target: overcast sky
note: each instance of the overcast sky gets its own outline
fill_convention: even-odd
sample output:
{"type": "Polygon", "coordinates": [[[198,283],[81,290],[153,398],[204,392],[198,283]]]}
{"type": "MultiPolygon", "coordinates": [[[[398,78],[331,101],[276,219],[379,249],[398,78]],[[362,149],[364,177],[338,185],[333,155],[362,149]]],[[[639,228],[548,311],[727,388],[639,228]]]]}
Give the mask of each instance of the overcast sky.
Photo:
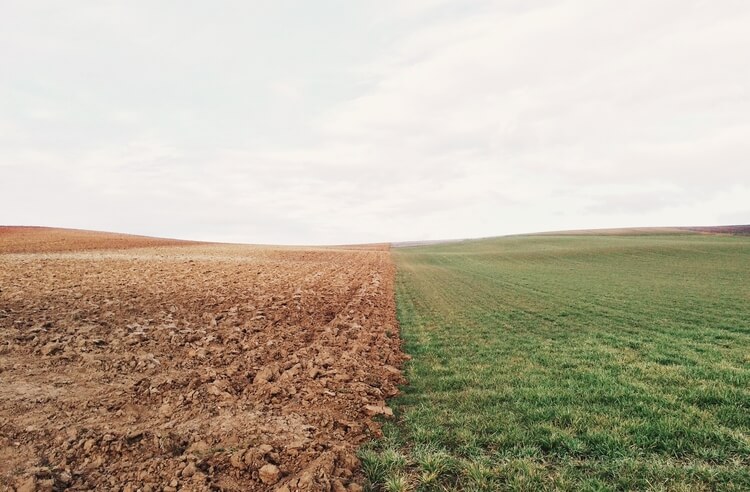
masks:
{"type": "Polygon", "coordinates": [[[0,224],[50,225],[194,239],[263,243],[314,244],[470,237],[577,228],[750,223],[750,3],[746,0],[662,0],[348,1],[4,1],[0,18],[0,224]]]}

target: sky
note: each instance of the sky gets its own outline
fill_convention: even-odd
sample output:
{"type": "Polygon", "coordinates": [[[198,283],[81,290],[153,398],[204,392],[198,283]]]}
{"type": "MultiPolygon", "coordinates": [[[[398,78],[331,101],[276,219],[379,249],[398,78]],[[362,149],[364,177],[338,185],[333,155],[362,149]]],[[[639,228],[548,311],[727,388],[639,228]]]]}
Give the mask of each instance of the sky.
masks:
{"type": "Polygon", "coordinates": [[[510,0],[485,1],[401,0],[355,1],[86,1],[4,0],[0,26],[0,224],[59,226],[201,240],[277,244],[329,244],[481,237],[528,232],[605,227],[750,224],[750,3],[745,0],[510,0]]]}

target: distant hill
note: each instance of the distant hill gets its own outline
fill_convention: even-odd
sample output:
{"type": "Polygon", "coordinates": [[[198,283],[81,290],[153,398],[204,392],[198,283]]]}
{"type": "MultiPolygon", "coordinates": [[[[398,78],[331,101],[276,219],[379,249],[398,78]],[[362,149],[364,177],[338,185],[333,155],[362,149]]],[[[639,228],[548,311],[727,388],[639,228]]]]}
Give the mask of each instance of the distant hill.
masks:
{"type": "Polygon", "coordinates": [[[744,235],[750,235],[750,225],[729,225],[727,226],[715,226],[699,227],[695,227],[685,228],[689,230],[700,233],[717,234],[744,235]]]}
{"type": "Polygon", "coordinates": [[[736,235],[750,235],[750,225],[730,225],[726,226],[706,226],[684,227],[643,227],[621,228],[593,229],[543,232],[524,235],[659,235],[682,234],[713,234],[736,235]]]}
{"type": "Polygon", "coordinates": [[[110,249],[118,249],[163,246],[197,244],[196,242],[114,233],[72,229],[23,226],[0,226],[0,253],[22,253],[55,252],[110,249]]]}
{"type": "MultiPolygon", "coordinates": [[[[550,231],[508,235],[512,236],[582,236],[589,235],[594,236],[598,235],[625,236],[652,235],[708,234],[717,235],[750,235],[750,225],[727,225],[724,226],[665,227],[641,227],[619,228],[589,229],[572,230],[550,231]]],[[[393,248],[425,246],[474,240],[493,239],[505,236],[490,236],[486,237],[440,240],[406,241],[390,243],[393,248]]]]}

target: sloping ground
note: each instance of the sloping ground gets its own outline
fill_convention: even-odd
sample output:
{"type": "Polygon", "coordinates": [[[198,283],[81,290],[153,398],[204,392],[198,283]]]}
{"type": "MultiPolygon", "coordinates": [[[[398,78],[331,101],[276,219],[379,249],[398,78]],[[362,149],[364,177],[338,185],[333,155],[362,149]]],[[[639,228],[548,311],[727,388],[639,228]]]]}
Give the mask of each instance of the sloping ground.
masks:
{"type": "Polygon", "coordinates": [[[711,234],[747,235],[750,235],[750,225],[732,225],[728,226],[713,226],[695,227],[685,228],[691,231],[695,232],[711,234]]]}
{"type": "MultiPolygon", "coordinates": [[[[64,488],[108,490],[362,490],[356,446],[380,430],[370,416],[388,411],[383,400],[397,393],[402,359],[392,291],[394,270],[387,248],[331,249],[266,248],[223,245],[192,245],[124,250],[0,254],[0,487],[47,490],[64,488]]],[[[117,240],[87,245],[108,249],[123,244],[117,240]]],[[[63,238],[62,243],[73,244],[79,239],[63,238]]],[[[54,231],[54,241],[65,235],[54,231]]]]}
{"type": "Polygon", "coordinates": [[[750,237],[697,234],[674,235],[584,236],[520,236],[395,250],[399,320],[406,350],[415,357],[407,366],[409,385],[393,403],[398,425],[385,426],[385,438],[369,445],[360,455],[369,479],[384,490],[394,490],[393,485],[410,483],[418,490],[524,491],[639,490],[682,491],[749,491],[750,483],[750,237]]]}
{"type": "Polygon", "coordinates": [[[49,252],[77,251],[86,250],[140,248],[144,247],[198,244],[193,242],[105,232],[41,227],[11,226],[0,226],[0,253],[49,252]]]}
{"type": "Polygon", "coordinates": [[[581,235],[606,236],[608,235],[619,236],[642,235],[680,235],[697,233],[706,234],[741,235],[750,235],[750,225],[730,225],[728,226],[704,226],[682,227],[642,227],[580,230],[558,231],[554,231],[531,234],[540,236],[549,235],[563,236],[568,235],[576,236],[581,235]]]}
{"type": "Polygon", "coordinates": [[[620,236],[643,235],[671,235],[678,234],[683,235],[697,232],[688,228],[676,227],[632,227],[628,228],[587,229],[576,230],[554,231],[535,233],[529,235],[540,236],[590,236],[620,236]]]}
{"type": "Polygon", "coordinates": [[[639,227],[571,230],[539,232],[535,233],[511,235],[507,236],[459,239],[412,241],[405,241],[390,243],[393,248],[434,246],[444,244],[460,243],[470,241],[499,239],[501,237],[537,236],[647,236],[699,234],[738,235],[750,235],[750,225],[731,225],[727,226],[705,226],[683,227],[639,227]]]}

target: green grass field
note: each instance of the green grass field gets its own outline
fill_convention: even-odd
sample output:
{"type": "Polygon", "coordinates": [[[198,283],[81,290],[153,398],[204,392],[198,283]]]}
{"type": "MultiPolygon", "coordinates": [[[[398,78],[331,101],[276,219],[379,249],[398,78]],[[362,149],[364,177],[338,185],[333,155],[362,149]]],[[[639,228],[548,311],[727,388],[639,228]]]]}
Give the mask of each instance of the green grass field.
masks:
{"type": "Polygon", "coordinates": [[[393,402],[397,417],[386,424],[384,437],[363,450],[360,457],[373,490],[750,490],[750,237],[674,235],[670,236],[579,236],[514,237],[393,250],[398,267],[397,288],[398,313],[407,352],[414,357],[406,368],[410,386],[393,402]]]}

